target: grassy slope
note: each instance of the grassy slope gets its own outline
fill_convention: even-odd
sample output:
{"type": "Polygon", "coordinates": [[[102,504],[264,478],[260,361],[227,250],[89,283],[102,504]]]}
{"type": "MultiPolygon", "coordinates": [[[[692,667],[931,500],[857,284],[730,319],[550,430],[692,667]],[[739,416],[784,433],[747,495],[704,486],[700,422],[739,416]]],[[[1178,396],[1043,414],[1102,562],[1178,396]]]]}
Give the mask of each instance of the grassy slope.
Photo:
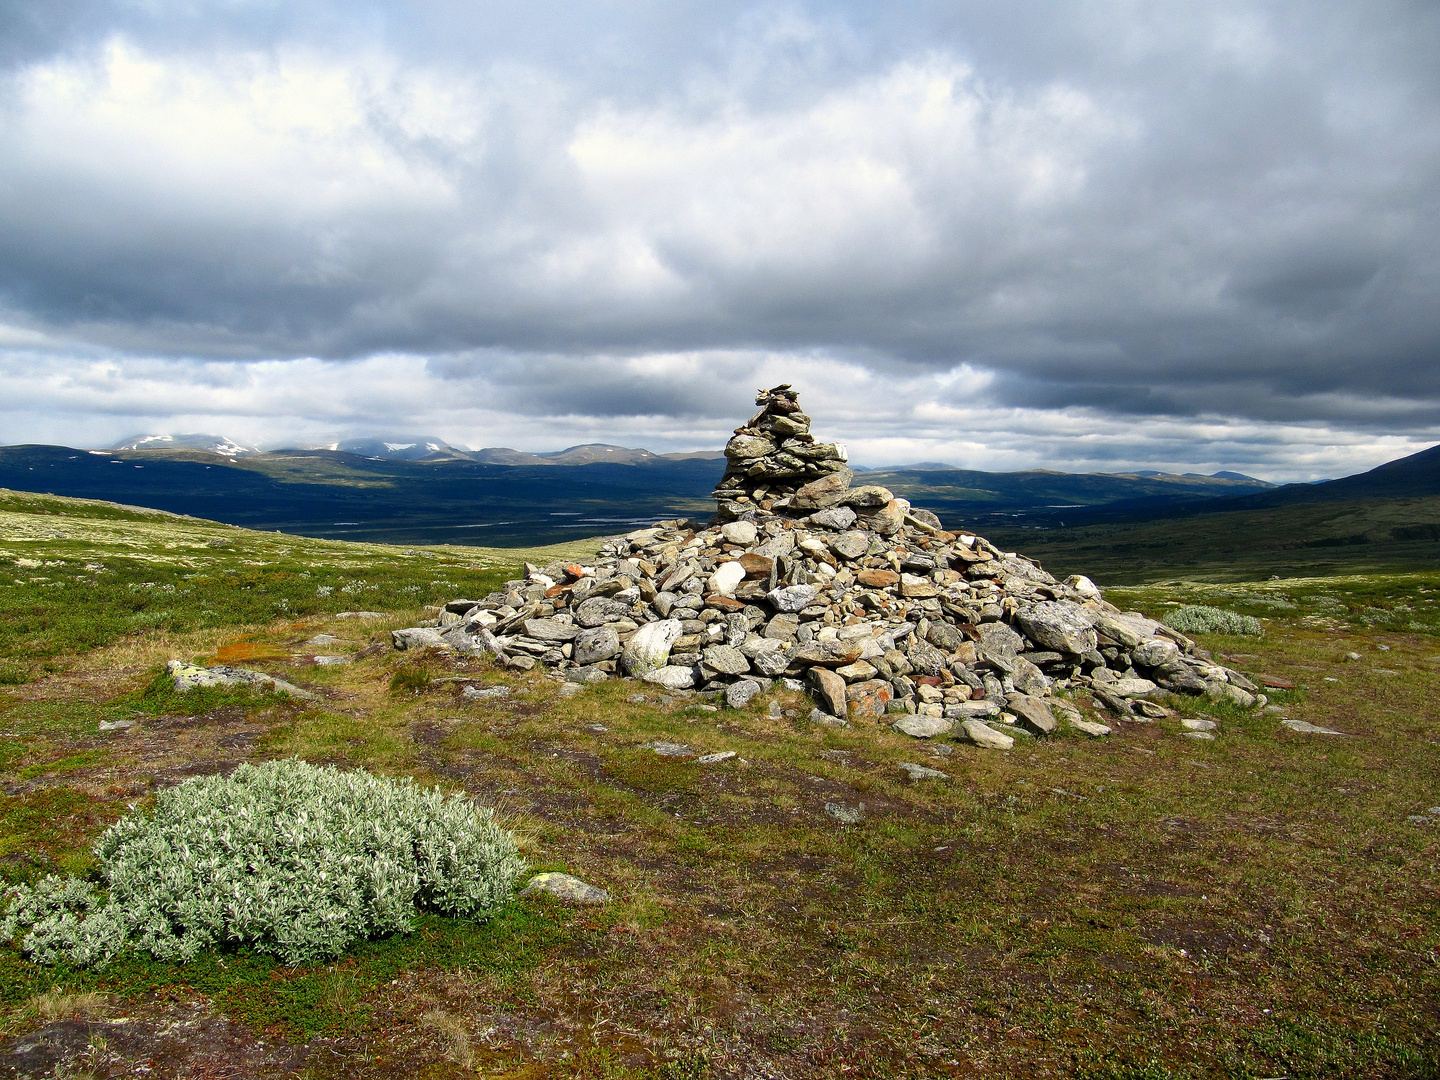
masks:
{"type": "MultiPolygon", "coordinates": [[[[43,970],[0,950],[0,986],[11,1032],[71,1013],[131,1017],[123,1032],[134,1054],[198,997],[237,1022],[240,1039],[303,1047],[309,1076],[721,1077],[752,1076],[1422,1077],[1436,1075],[1440,898],[1432,876],[1440,825],[1426,809],[1440,804],[1440,649],[1432,635],[1388,628],[1440,589],[1434,575],[1255,584],[1154,586],[1111,592],[1116,602],[1158,613],[1174,602],[1215,602],[1266,617],[1264,639],[1207,641],[1245,670],[1290,675],[1303,689],[1277,697],[1291,716],[1353,732],[1349,739],[1296,736],[1268,716],[1186,703],[1222,724],[1216,742],[1185,739],[1176,720],[1119,725],[1110,740],[1022,741],[1007,755],[949,743],[950,754],[872,725],[837,731],[804,722],[809,703],[784,691],[744,712],[708,712],[615,682],[562,701],[549,679],[490,671],[482,663],[364,648],[420,615],[418,607],[494,573],[472,550],[426,552],[303,541],[137,512],[12,498],[5,505],[4,556],[66,562],[15,572],[41,593],[0,591],[0,604],[79,601],[71,586],[82,558],[143,569],[172,568],[191,624],[129,630],[81,656],[55,651],[48,677],[0,692],[0,870],[13,878],[84,866],[93,836],[151,789],[243,760],[289,755],[414,775],[502,805],[538,867],[573,871],[612,890],[617,902],[598,910],[519,905],[488,927],[426,919],[414,934],[369,944],[337,964],[287,971],[250,956],[210,957],[188,969],[131,961],[101,973],[43,970]],[[213,656],[226,648],[322,694],[316,705],[232,695],[183,698],[147,687],[165,658],[213,656]],[[262,619],[284,594],[256,600],[246,571],[277,565],[371,583],[352,603],[393,612],[373,624],[333,618],[334,608],[262,619]],[[658,738],[740,755],[715,767],[658,757],[642,745],[658,738]],[[321,630],[343,638],[350,665],[314,667],[306,641],[321,630]],[[513,686],[510,702],[467,703],[454,679],[513,686]],[[952,779],[907,783],[897,762],[923,761],[952,779]],[[825,806],[865,807],[861,824],[841,829],[825,806]],[[127,733],[100,735],[98,720],[138,719],[127,733]]],[[[84,595],[92,615],[125,624],[129,586],[84,595]]]]}
{"type": "MultiPolygon", "coordinates": [[[[1085,573],[1102,582],[1135,583],[1182,576],[1221,580],[1245,580],[1267,576],[1308,577],[1337,573],[1412,571],[1440,566],[1440,496],[1296,505],[1248,511],[1193,515],[1163,520],[1054,529],[989,529],[986,534],[999,543],[1037,557],[1055,574],[1085,573]]],[[[947,519],[947,524],[958,527],[964,521],[947,519]]]]}
{"type": "Polygon", "coordinates": [[[23,681],[29,673],[55,667],[58,658],[108,644],[127,635],[155,631],[174,634],[267,623],[279,616],[299,617],[357,609],[415,607],[465,594],[485,594],[527,559],[544,560],[594,551],[594,542],[582,541],[537,549],[411,548],[307,539],[252,531],[149,509],[0,490],[0,651],[0,681],[23,681]]]}

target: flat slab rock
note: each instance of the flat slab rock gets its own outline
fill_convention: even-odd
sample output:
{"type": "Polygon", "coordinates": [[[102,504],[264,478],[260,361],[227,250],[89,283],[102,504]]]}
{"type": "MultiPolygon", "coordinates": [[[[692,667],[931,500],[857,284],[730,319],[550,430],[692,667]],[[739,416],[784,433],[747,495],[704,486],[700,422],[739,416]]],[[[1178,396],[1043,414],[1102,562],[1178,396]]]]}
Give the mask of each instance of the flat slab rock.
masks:
{"type": "Polygon", "coordinates": [[[907,715],[893,725],[895,730],[915,738],[926,739],[950,733],[954,726],[952,721],[944,718],[915,715],[907,715]]]}
{"type": "Polygon", "coordinates": [[[941,771],[915,763],[905,762],[898,762],[898,767],[906,773],[911,781],[918,781],[928,779],[948,779],[949,775],[941,771]]]}
{"type": "Polygon", "coordinates": [[[545,894],[566,902],[580,904],[599,904],[609,902],[611,898],[608,892],[571,875],[557,872],[538,874],[531,878],[524,889],[518,894],[522,898],[545,894]]]}
{"type": "Polygon", "coordinates": [[[645,748],[651,750],[660,756],[671,757],[695,757],[697,753],[685,744],[658,741],[645,744],[645,748]]]}
{"type": "Polygon", "coordinates": [[[1007,750],[1013,748],[1014,738],[996,730],[984,722],[977,720],[966,720],[961,725],[961,732],[966,739],[975,745],[985,748],[1007,750]]]}
{"type": "Polygon", "coordinates": [[[1074,716],[1069,716],[1068,721],[1070,727],[1092,737],[1104,737],[1110,735],[1112,729],[1107,725],[1074,716]]]}
{"type": "Polygon", "coordinates": [[[172,677],[175,691],[182,692],[204,687],[237,686],[250,686],[263,692],[283,693],[299,700],[316,700],[316,695],[284,680],[256,671],[225,666],[206,667],[177,660],[167,662],[166,672],[172,677]]]}
{"type": "Polygon", "coordinates": [[[1314,734],[1343,736],[1349,734],[1343,732],[1315,725],[1301,720],[1285,719],[1281,721],[1283,726],[1298,733],[1307,734],[1314,734]]]}

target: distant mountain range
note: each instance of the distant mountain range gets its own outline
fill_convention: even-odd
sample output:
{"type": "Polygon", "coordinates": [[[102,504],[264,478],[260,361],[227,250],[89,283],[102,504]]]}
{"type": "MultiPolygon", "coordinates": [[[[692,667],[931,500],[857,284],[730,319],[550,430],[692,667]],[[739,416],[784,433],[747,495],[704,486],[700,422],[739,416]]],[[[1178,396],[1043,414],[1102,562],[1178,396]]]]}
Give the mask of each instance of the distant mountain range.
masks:
{"type": "Polygon", "coordinates": [[[118,450],[190,449],[207,451],[227,456],[235,456],[258,453],[258,449],[221,436],[197,433],[146,435],[132,437],[117,444],[109,449],[118,450]]]}
{"type": "MultiPolygon", "coordinates": [[[[709,494],[725,468],[722,453],[664,454],[598,443],[538,454],[504,448],[464,451],[435,438],[353,440],[330,447],[263,452],[217,435],[141,436],[114,450],[87,451],[55,446],[0,446],[0,486],[137,504],[251,527],[342,539],[519,546],[622,531],[637,523],[677,515],[707,517],[714,509],[709,494]]],[[[1356,476],[1315,484],[1273,485],[1235,472],[1203,476],[1153,472],[1076,474],[1042,470],[990,474],[924,462],[901,469],[866,470],[863,477],[935,511],[950,527],[980,529],[1051,529],[1177,519],[1235,511],[1251,512],[1309,503],[1440,495],[1440,446],[1356,476]]]]}
{"type": "MultiPolygon", "coordinates": [[[[407,437],[387,436],[339,441],[334,443],[297,448],[301,450],[324,450],[354,454],[370,459],[416,461],[468,460],[489,464],[512,465],[581,465],[599,463],[636,465],[667,461],[696,460],[723,460],[723,452],[715,451],[675,454],[656,454],[648,450],[596,443],[576,445],[559,451],[533,453],[502,447],[470,450],[454,446],[437,437],[407,437]]],[[[221,435],[192,433],[176,435],[148,435],[131,438],[108,449],[115,450],[189,449],[210,451],[227,456],[261,453],[257,448],[244,445],[221,435]]],[[[294,450],[280,450],[273,453],[288,453],[294,450]]]]}

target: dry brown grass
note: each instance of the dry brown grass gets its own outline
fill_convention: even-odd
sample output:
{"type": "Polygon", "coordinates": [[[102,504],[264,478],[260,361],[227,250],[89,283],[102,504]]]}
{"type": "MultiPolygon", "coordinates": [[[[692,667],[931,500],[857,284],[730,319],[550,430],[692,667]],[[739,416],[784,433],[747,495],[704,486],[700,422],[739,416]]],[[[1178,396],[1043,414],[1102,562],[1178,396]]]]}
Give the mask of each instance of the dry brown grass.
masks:
{"type": "Polygon", "coordinates": [[[37,1016],[47,1020],[90,1017],[106,1009],[110,1002],[110,995],[95,992],[67,993],[63,991],[51,991],[32,996],[27,1003],[37,1016]]]}
{"type": "Polygon", "coordinates": [[[436,1032],[444,1044],[446,1058],[468,1071],[474,1067],[475,1054],[468,1025],[461,1017],[450,1011],[437,1007],[426,1010],[420,1017],[422,1023],[436,1032]]]}

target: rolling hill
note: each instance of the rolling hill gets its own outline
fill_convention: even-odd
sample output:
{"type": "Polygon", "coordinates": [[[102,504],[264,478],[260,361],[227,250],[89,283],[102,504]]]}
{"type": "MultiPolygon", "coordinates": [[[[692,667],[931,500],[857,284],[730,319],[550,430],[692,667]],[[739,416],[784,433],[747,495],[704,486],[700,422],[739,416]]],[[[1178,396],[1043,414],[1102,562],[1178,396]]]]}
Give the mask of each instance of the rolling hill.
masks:
{"type": "MultiPolygon", "coordinates": [[[[665,454],[604,444],[585,444],[542,455],[499,448],[466,452],[434,440],[362,440],[334,449],[297,449],[229,455],[208,445],[185,447],[150,437],[136,450],[86,451],[54,446],[0,447],[0,486],[85,498],[112,499],[255,528],[322,537],[383,542],[530,545],[618,531],[637,523],[675,515],[709,516],[713,509],[710,493],[725,467],[721,453],[665,454]]],[[[949,519],[988,525],[1130,500],[1178,503],[1264,489],[1263,482],[1165,475],[1072,474],[1037,471],[1005,474],[923,469],[864,472],[865,482],[882,484],[949,519]]],[[[229,445],[231,441],[207,436],[193,441],[229,445]]]]}

